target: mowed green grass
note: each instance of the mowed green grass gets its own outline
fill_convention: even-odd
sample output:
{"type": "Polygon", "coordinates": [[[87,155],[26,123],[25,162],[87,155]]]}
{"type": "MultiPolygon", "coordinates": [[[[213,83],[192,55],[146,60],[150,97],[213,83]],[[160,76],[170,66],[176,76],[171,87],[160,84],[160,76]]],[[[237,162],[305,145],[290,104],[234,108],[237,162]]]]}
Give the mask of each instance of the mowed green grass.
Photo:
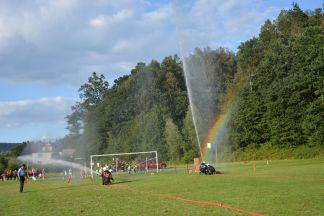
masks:
{"type": "Polygon", "coordinates": [[[300,160],[272,161],[267,165],[265,161],[221,164],[221,170],[224,174],[210,176],[200,175],[196,173],[189,174],[182,170],[174,171],[174,169],[164,170],[158,175],[151,175],[135,174],[129,175],[125,173],[114,176],[116,183],[111,186],[102,186],[99,177],[93,181],[88,180],[73,180],[71,185],[60,179],[31,182],[26,185],[24,193],[19,193],[19,183],[12,181],[0,182],[0,215],[130,215],[244,215],[252,215],[248,213],[224,208],[225,204],[239,209],[264,215],[307,215],[316,216],[324,215],[324,179],[324,159],[300,160]],[[211,205],[220,202],[223,206],[211,205]],[[252,163],[256,164],[255,172],[252,163]]]}

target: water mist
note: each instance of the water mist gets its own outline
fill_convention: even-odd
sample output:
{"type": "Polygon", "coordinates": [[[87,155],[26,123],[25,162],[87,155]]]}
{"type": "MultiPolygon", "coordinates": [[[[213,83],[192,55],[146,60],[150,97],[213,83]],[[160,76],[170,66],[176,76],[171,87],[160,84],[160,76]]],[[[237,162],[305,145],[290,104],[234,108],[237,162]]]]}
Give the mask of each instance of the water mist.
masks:
{"type": "Polygon", "coordinates": [[[178,43],[184,71],[190,105],[195,129],[200,152],[201,159],[205,159],[210,163],[214,163],[217,159],[217,145],[219,145],[219,141],[208,140],[210,131],[215,123],[215,121],[221,113],[220,94],[223,89],[222,83],[217,81],[221,79],[216,76],[221,73],[222,69],[217,58],[211,58],[207,55],[212,52],[208,45],[212,44],[211,35],[202,36],[198,31],[203,28],[205,32],[210,28],[214,28],[211,22],[205,19],[203,20],[194,20],[192,10],[194,9],[190,7],[189,8],[182,2],[177,3],[175,0],[173,6],[177,29],[178,43]],[[198,47],[206,47],[203,49],[198,47]]]}

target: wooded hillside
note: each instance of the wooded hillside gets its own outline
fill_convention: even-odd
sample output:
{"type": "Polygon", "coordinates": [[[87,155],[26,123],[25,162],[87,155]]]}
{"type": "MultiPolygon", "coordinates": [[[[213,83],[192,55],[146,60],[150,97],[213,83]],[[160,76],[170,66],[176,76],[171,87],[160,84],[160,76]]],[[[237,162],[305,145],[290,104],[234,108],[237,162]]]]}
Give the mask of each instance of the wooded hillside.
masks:
{"type": "MultiPolygon", "coordinates": [[[[283,10],[275,21],[266,21],[260,30],[259,36],[241,43],[236,54],[224,48],[219,48],[215,50],[209,48],[198,49],[193,53],[192,58],[204,56],[204,61],[212,82],[217,82],[218,89],[210,89],[208,99],[217,104],[214,113],[222,107],[222,103],[226,100],[226,92],[233,91],[239,95],[238,104],[232,116],[229,129],[230,145],[233,151],[241,150],[249,146],[257,147],[267,145],[283,147],[310,146],[324,147],[324,141],[324,22],[322,9],[305,12],[300,9],[298,5],[294,4],[291,10],[283,10]]],[[[163,160],[184,161],[189,161],[194,157],[199,155],[198,146],[189,105],[188,95],[181,60],[176,56],[167,56],[160,62],[153,60],[150,64],[139,63],[131,70],[130,74],[117,79],[112,86],[107,83],[104,76],[93,73],[88,82],[80,87],[80,101],[72,107],[72,113],[67,117],[68,127],[71,133],[62,140],[64,145],[77,148],[79,154],[87,155],[92,154],[154,150],[158,150],[163,160]]],[[[199,79],[199,70],[196,77],[199,79]]],[[[208,112],[204,116],[210,116],[208,112]]]]}

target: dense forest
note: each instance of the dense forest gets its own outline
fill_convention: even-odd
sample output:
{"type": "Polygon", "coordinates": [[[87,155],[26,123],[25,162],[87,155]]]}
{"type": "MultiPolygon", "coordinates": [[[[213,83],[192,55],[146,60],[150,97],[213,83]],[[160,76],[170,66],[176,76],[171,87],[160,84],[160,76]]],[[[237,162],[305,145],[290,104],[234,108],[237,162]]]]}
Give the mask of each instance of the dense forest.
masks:
{"type": "MultiPolygon", "coordinates": [[[[202,116],[209,118],[218,113],[229,94],[237,94],[238,102],[232,114],[228,130],[228,143],[231,152],[243,152],[248,149],[271,148],[324,148],[324,25],[323,12],[321,8],[305,12],[301,10],[297,4],[293,4],[292,10],[283,10],[274,21],[267,20],[261,28],[258,36],[241,43],[236,54],[225,48],[197,48],[189,58],[202,59],[210,82],[215,82],[217,87],[208,89],[209,94],[201,102],[208,100],[215,105],[213,110],[202,110],[202,116]]],[[[71,114],[66,117],[70,133],[62,141],[64,146],[76,148],[79,155],[157,150],[163,160],[182,161],[190,161],[199,154],[196,132],[193,123],[182,63],[178,56],[167,56],[160,62],[153,60],[148,64],[139,63],[126,75],[118,79],[111,85],[106,81],[104,76],[94,72],[87,82],[79,88],[80,101],[73,106],[71,114]]],[[[195,71],[198,80],[200,71],[195,71]]]]}
{"type": "Polygon", "coordinates": [[[19,143],[0,143],[0,152],[4,152],[8,151],[17,145],[21,144],[19,143]]]}
{"type": "Polygon", "coordinates": [[[17,160],[17,158],[23,151],[27,145],[27,142],[22,142],[24,143],[0,143],[0,168],[0,173],[2,173],[6,170],[11,170],[18,169],[20,165],[20,164],[17,160]]]}

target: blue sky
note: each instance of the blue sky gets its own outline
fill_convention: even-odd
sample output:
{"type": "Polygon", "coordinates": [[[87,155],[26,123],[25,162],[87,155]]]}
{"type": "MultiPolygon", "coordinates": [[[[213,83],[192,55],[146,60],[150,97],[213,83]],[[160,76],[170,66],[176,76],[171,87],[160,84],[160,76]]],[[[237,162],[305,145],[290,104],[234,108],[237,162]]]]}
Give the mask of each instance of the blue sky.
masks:
{"type": "MultiPolygon", "coordinates": [[[[184,54],[189,53],[196,47],[214,47],[223,46],[235,51],[240,43],[258,34],[259,29],[266,19],[274,20],[281,10],[291,8],[291,1],[279,0],[275,1],[237,0],[160,1],[138,0],[31,0],[27,1],[13,0],[8,1],[0,0],[0,142],[18,142],[30,140],[48,140],[60,138],[67,134],[65,116],[71,112],[70,108],[78,99],[78,89],[94,71],[100,74],[104,74],[109,83],[113,85],[113,80],[129,72],[139,62],[149,62],[153,59],[159,60],[168,55],[179,54],[180,47],[184,54]]],[[[302,1],[295,0],[303,10],[322,7],[323,2],[318,0],[302,1]]]]}

